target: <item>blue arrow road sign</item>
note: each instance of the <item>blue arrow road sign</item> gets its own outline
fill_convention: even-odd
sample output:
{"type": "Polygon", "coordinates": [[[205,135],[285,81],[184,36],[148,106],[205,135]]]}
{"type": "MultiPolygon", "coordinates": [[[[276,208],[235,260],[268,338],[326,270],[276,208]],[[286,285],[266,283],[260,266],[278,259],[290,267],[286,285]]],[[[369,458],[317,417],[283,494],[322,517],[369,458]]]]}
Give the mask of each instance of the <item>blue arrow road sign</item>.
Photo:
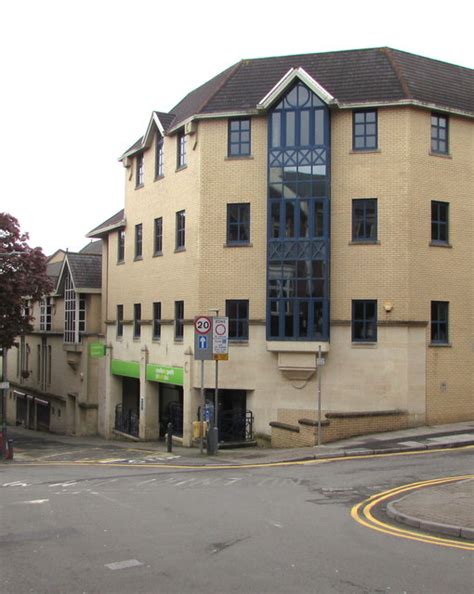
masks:
{"type": "Polygon", "coordinates": [[[198,342],[199,346],[199,349],[207,349],[207,343],[208,345],[207,336],[201,335],[203,336],[199,336],[198,342]]]}

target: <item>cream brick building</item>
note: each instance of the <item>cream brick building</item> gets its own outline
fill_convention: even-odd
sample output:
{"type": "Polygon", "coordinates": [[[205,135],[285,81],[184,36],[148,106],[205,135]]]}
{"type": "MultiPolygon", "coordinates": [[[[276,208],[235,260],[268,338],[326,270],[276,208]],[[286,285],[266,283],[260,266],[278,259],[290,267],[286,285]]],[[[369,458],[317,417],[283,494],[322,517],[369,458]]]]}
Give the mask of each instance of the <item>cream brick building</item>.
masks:
{"type": "MultiPolygon", "coordinates": [[[[151,440],[163,435],[169,420],[185,445],[192,444],[192,427],[200,406],[200,363],[194,359],[193,318],[216,308],[230,319],[230,359],[219,364],[219,420],[221,441],[238,441],[272,434],[274,445],[314,443],[318,372],[321,376],[324,441],[353,433],[420,424],[474,419],[474,278],[473,269],[474,177],[473,70],[386,48],[241,61],[192,92],[168,113],[153,112],[143,137],[120,157],[125,169],[125,208],[88,234],[103,239],[103,314],[106,351],[104,386],[100,396],[99,430],[110,437],[115,430],[151,440]],[[319,350],[324,358],[324,367],[315,364],[319,350]]],[[[205,389],[214,389],[214,364],[205,362],[205,389]]]]}
{"type": "Polygon", "coordinates": [[[87,435],[97,434],[98,420],[98,398],[100,378],[103,374],[103,338],[99,335],[101,328],[101,242],[93,242],[78,253],[65,252],[60,249],[48,259],[47,273],[54,285],[52,293],[40,302],[25,301],[29,315],[33,316],[33,331],[18,338],[16,347],[10,350],[8,356],[8,373],[10,388],[7,403],[7,423],[22,425],[28,428],[68,434],[87,435]]]}

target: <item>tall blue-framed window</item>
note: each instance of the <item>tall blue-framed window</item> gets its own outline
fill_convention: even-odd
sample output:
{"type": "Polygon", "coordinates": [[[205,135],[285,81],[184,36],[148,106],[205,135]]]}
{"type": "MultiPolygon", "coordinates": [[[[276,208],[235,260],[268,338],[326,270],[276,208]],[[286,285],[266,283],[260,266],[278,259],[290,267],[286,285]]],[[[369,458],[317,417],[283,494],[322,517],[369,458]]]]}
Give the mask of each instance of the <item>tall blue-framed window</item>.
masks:
{"type": "Polygon", "coordinates": [[[176,212],[176,250],[183,250],[185,247],[185,210],[176,212]]]}
{"type": "Polygon", "coordinates": [[[449,320],[449,302],[441,301],[431,301],[431,344],[448,344],[449,340],[448,326],[449,320]]]}
{"type": "Polygon", "coordinates": [[[133,324],[133,338],[136,339],[140,338],[141,334],[141,304],[134,304],[133,309],[134,313],[133,324]]]}
{"type": "Polygon", "coordinates": [[[352,241],[356,242],[359,241],[368,242],[373,241],[373,242],[377,241],[377,199],[354,199],[352,202],[352,241]]]}
{"type": "Polygon", "coordinates": [[[228,157],[245,156],[249,156],[251,153],[251,122],[250,118],[234,118],[229,119],[228,128],[228,157]]]}
{"type": "Polygon", "coordinates": [[[433,153],[444,154],[448,154],[449,147],[448,130],[448,116],[436,113],[431,113],[431,150],[433,153]]]}
{"type": "Polygon", "coordinates": [[[227,244],[248,244],[250,241],[250,203],[231,203],[227,205],[227,244]]]}
{"type": "Polygon", "coordinates": [[[136,157],[136,188],[142,187],[144,184],[144,158],[143,153],[139,153],[136,157]]]}
{"type": "Polygon", "coordinates": [[[125,231],[124,229],[120,229],[117,233],[117,263],[120,263],[124,261],[125,255],[125,231]]]}
{"type": "Polygon", "coordinates": [[[229,338],[233,340],[247,341],[249,336],[249,300],[226,300],[226,315],[229,319],[229,338]]]}
{"type": "Polygon", "coordinates": [[[449,202],[431,201],[431,242],[439,244],[448,244],[449,240],[449,231],[448,227],[449,219],[449,202]]]}
{"type": "Polygon", "coordinates": [[[377,300],[352,300],[352,342],[372,343],[377,341],[377,300]]]}
{"type": "Polygon", "coordinates": [[[177,168],[184,168],[187,164],[187,137],[182,129],[177,135],[177,168]]]}
{"type": "Polygon", "coordinates": [[[175,301],[175,323],[174,327],[175,331],[175,340],[179,341],[183,341],[184,331],[184,301],[175,301]]]}
{"type": "Polygon", "coordinates": [[[157,133],[156,137],[155,156],[155,179],[161,178],[164,174],[163,166],[164,164],[164,151],[163,153],[164,145],[164,139],[157,133]]]}
{"type": "Polygon", "coordinates": [[[123,304],[121,304],[116,306],[116,334],[117,338],[119,338],[123,337],[123,331],[124,313],[123,304]]]}
{"type": "Polygon", "coordinates": [[[353,111],[353,151],[374,150],[378,148],[378,123],[377,110],[363,110],[359,111],[353,111]]]}
{"type": "Polygon", "coordinates": [[[269,137],[267,233],[268,249],[267,274],[267,340],[299,340],[304,341],[325,340],[329,339],[329,190],[330,168],[329,141],[329,112],[327,106],[302,83],[298,81],[269,113],[269,137]]]}
{"type": "Polygon", "coordinates": [[[154,219],[154,255],[161,255],[163,247],[163,217],[159,217],[154,219]]]}
{"type": "Polygon", "coordinates": [[[143,226],[142,224],[138,224],[136,225],[135,226],[135,259],[141,259],[143,254],[143,226]]]}
{"type": "Polygon", "coordinates": [[[161,337],[161,302],[153,302],[153,315],[152,336],[153,340],[159,340],[161,337]]]}

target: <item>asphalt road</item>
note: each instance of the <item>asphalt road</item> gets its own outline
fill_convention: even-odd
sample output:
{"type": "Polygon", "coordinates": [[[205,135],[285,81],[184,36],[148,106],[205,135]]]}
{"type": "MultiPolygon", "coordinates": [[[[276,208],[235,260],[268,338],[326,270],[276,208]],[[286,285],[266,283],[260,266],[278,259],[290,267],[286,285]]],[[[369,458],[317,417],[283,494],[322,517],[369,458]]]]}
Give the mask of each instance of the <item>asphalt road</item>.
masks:
{"type": "Polygon", "coordinates": [[[447,450],[440,452],[271,467],[194,470],[144,466],[128,467],[71,465],[67,466],[0,465],[0,592],[4,594],[31,593],[207,593],[271,593],[318,594],[349,593],[464,594],[471,592],[474,579],[474,555],[470,551],[408,540],[366,528],[352,520],[351,508],[363,499],[390,488],[417,481],[472,472],[473,450],[447,450]]]}

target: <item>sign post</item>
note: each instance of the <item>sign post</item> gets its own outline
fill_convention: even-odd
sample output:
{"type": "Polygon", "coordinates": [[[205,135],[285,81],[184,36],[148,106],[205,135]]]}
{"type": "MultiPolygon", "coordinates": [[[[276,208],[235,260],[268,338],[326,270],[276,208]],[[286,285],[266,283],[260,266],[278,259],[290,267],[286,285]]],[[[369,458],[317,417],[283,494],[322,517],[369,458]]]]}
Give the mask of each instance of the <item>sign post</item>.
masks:
{"type": "Polygon", "coordinates": [[[318,379],[318,448],[321,444],[321,382],[322,368],[326,362],[323,356],[322,358],[321,346],[319,346],[319,351],[316,360],[318,379]]]}
{"type": "Polygon", "coordinates": [[[203,442],[204,434],[204,416],[205,408],[204,385],[204,360],[212,360],[212,319],[206,316],[197,316],[194,321],[195,337],[194,352],[196,360],[201,360],[201,377],[200,396],[201,402],[200,425],[200,453],[203,454],[204,448],[203,442]]]}

